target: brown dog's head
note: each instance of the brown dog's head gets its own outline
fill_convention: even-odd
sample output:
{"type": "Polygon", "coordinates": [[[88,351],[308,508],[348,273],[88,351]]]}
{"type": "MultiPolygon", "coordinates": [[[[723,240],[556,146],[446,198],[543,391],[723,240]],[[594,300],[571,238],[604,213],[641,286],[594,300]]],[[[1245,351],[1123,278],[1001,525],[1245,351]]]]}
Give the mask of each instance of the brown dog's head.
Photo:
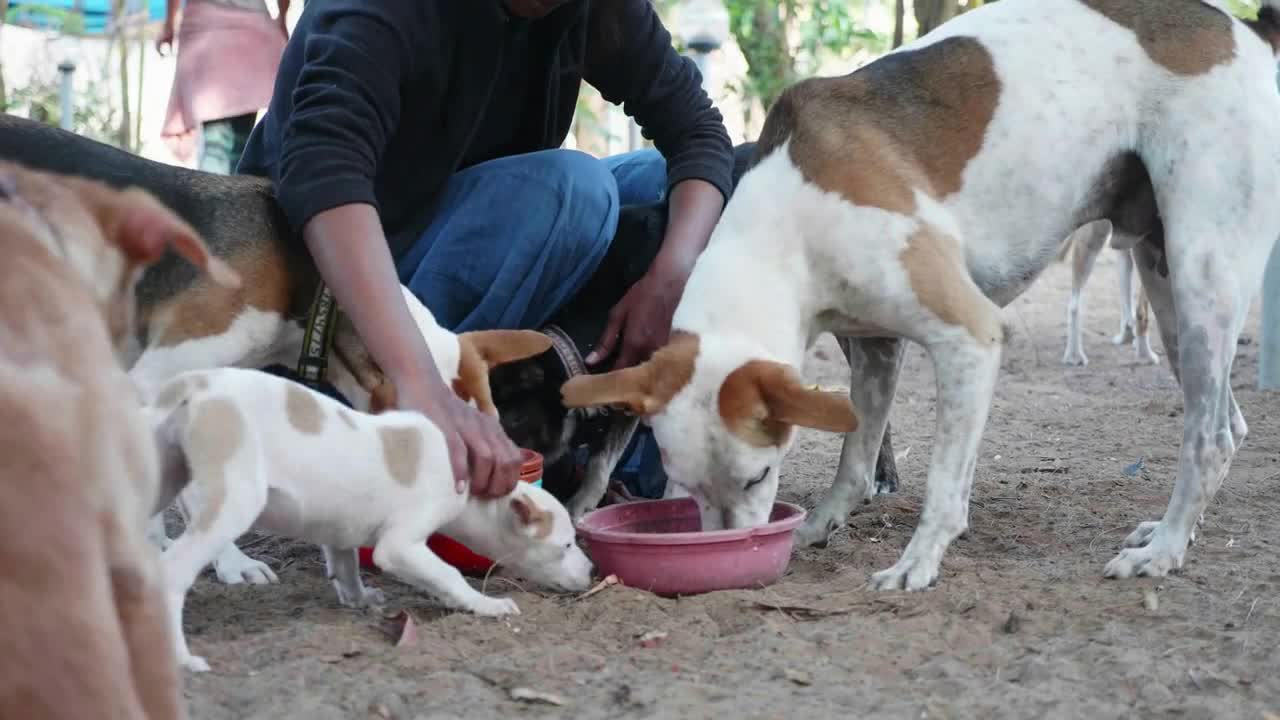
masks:
{"type": "Polygon", "coordinates": [[[169,246],[208,274],[217,283],[234,288],[241,283],[237,274],[221,261],[211,256],[196,231],[147,192],[138,189],[118,190],[96,181],[30,170],[14,163],[0,162],[0,217],[68,265],[100,307],[113,343],[119,351],[133,334],[135,310],[134,289],[143,270],[158,259],[169,246]]]}

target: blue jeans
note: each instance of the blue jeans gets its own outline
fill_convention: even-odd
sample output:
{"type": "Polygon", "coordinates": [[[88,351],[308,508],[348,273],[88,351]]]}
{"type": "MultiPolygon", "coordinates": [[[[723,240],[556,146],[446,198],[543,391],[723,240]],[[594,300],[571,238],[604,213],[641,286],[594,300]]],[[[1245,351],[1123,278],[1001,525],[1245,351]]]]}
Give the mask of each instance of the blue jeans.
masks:
{"type": "MultiPolygon", "coordinates": [[[[497,159],[459,171],[446,183],[433,220],[416,243],[396,261],[400,280],[421,300],[443,326],[457,332],[481,329],[539,329],[588,281],[604,257],[616,231],[619,206],[660,202],[667,188],[665,159],[655,150],[642,150],[599,159],[577,151],[557,149],[497,159]]],[[[633,440],[620,467],[633,493],[650,495],[661,469],[656,446],[646,427],[633,440]]]]}

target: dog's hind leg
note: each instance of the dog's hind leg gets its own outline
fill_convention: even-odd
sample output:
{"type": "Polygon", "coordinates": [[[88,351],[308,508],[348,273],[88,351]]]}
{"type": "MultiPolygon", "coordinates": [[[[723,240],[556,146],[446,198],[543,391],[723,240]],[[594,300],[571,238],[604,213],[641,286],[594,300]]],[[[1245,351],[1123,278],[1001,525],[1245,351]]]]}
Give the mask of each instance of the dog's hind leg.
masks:
{"type": "Polygon", "coordinates": [[[1098,255],[1112,234],[1112,224],[1108,219],[1087,224],[1072,233],[1070,240],[1072,259],[1072,287],[1067,306],[1067,333],[1066,346],[1062,362],[1067,365],[1087,365],[1088,360],[1083,350],[1081,319],[1084,302],[1084,288],[1091,273],[1098,255]]]}
{"type": "Polygon", "coordinates": [[[602,446],[592,453],[588,461],[584,478],[579,488],[566,505],[571,517],[575,522],[588,512],[596,508],[608,490],[609,478],[629,443],[639,423],[639,418],[631,415],[613,414],[604,437],[602,446]]]}
{"type": "MultiPolygon", "coordinates": [[[[1149,328],[1150,322],[1150,303],[1144,286],[1139,282],[1136,302],[1135,321],[1135,348],[1137,360],[1151,364],[1159,364],[1159,359],[1151,346],[1149,328]]],[[[1125,252],[1126,258],[1130,255],[1125,252]]]]}
{"type": "Polygon", "coordinates": [[[220,549],[251,528],[266,506],[268,485],[257,438],[253,437],[242,411],[228,398],[213,397],[193,402],[185,411],[190,415],[182,434],[191,474],[190,484],[178,499],[190,512],[190,519],[183,534],[164,552],[163,562],[168,593],[171,630],[177,658],[182,666],[193,671],[206,671],[210,668],[204,659],[191,654],[182,631],[182,616],[185,597],[202,569],[212,561],[220,549]]]}
{"type": "Polygon", "coordinates": [[[844,436],[839,464],[832,484],[803,527],[798,530],[797,540],[804,545],[825,547],[832,533],[844,525],[848,515],[859,504],[868,503],[877,490],[875,482],[876,468],[903,358],[903,341],[896,339],[863,339],[837,338],[849,362],[851,371],[850,397],[860,416],[857,430],[844,436]]]}
{"type": "Polygon", "coordinates": [[[1133,283],[1134,263],[1131,253],[1120,250],[1118,254],[1117,270],[1121,300],[1120,329],[1117,335],[1113,336],[1112,343],[1116,345],[1122,345],[1132,342],[1136,335],[1136,309],[1135,287],[1133,283]]]}
{"type": "MultiPolygon", "coordinates": [[[[1141,524],[1125,541],[1126,547],[1104,568],[1107,577],[1162,576],[1182,567],[1186,552],[1206,508],[1224,480],[1246,429],[1230,388],[1230,371],[1251,298],[1261,284],[1261,269],[1280,229],[1280,213],[1262,200],[1226,216],[1199,197],[1187,197],[1180,204],[1172,198],[1164,215],[1168,224],[1163,244],[1168,256],[1167,267],[1176,319],[1161,314],[1163,293],[1148,285],[1148,290],[1166,345],[1166,352],[1181,384],[1184,406],[1184,426],[1173,493],[1161,521],[1141,524]],[[1233,248],[1229,257],[1221,248],[1233,248]]],[[[1280,178],[1272,168],[1259,177],[1257,168],[1250,165],[1248,172],[1258,198],[1273,197],[1280,188],[1280,178]]],[[[1211,170],[1191,161],[1183,172],[1224,173],[1223,163],[1231,158],[1214,158],[1211,170]]]]}

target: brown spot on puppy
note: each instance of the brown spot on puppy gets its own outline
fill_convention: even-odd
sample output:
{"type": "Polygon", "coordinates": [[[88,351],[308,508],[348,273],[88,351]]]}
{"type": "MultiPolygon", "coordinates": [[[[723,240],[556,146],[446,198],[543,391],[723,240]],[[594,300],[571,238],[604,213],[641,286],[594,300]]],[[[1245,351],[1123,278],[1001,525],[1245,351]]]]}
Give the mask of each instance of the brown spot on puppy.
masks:
{"type": "Polygon", "coordinates": [[[1085,5],[1135,33],[1139,43],[1149,58],[1171,72],[1181,75],[1201,75],[1235,58],[1235,46],[1230,15],[1199,0],[1080,0],[1085,5]]]}
{"type": "Polygon", "coordinates": [[[981,148],[987,128],[995,112],[1001,88],[990,53],[978,40],[967,37],[952,37],[923,48],[889,54],[848,75],[834,78],[813,78],[799,82],[784,93],[769,112],[756,149],[756,163],[789,140],[789,155],[806,179],[828,192],[838,193],[853,203],[908,215],[915,211],[915,190],[940,199],[962,189],[964,169],[981,148]]]}
{"type": "Polygon", "coordinates": [[[286,392],[286,410],[288,419],[291,425],[300,432],[309,435],[315,435],[320,433],[324,425],[325,417],[323,409],[313,393],[295,383],[289,383],[286,392]]]}
{"type": "Polygon", "coordinates": [[[782,446],[789,438],[795,425],[834,432],[853,432],[859,424],[851,402],[846,394],[825,392],[805,387],[794,369],[785,364],[763,360],[753,360],[731,372],[722,384],[718,397],[718,410],[729,431],[754,447],[782,446]]]}
{"type": "Polygon", "coordinates": [[[1003,335],[998,308],[981,292],[970,276],[960,247],[957,241],[928,226],[924,226],[909,237],[900,257],[914,292],[922,305],[947,324],[964,326],[979,343],[990,345],[1001,342],[1003,335]]]}
{"type": "Polygon", "coordinates": [[[378,431],[388,472],[399,483],[405,486],[413,486],[419,475],[423,451],[423,438],[419,429],[412,427],[381,427],[378,431]]]}
{"type": "Polygon", "coordinates": [[[227,465],[245,441],[245,420],[239,409],[231,399],[224,397],[212,397],[194,406],[187,430],[188,437],[202,437],[202,442],[192,444],[188,450],[187,461],[192,473],[193,482],[198,481],[207,494],[193,525],[200,532],[208,531],[220,512],[227,493],[227,465]]]}
{"type": "Polygon", "coordinates": [[[513,512],[521,525],[532,530],[533,537],[540,540],[549,536],[553,528],[554,519],[550,512],[542,508],[530,497],[525,494],[512,499],[511,504],[513,512]]]}
{"type": "Polygon", "coordinates": [[[674,331],[667,345],[660,349],[646,362],[633,367],[595,375],[579,375],[566,382],[561,392],[565,407],[586,407],[610,405],[622,405],[637,415],[647,416],[660,412],[680,390],[691,381],[694,370],[694,363],[699,351],[699,339],[697,335],[681,331],[674,331]]]}

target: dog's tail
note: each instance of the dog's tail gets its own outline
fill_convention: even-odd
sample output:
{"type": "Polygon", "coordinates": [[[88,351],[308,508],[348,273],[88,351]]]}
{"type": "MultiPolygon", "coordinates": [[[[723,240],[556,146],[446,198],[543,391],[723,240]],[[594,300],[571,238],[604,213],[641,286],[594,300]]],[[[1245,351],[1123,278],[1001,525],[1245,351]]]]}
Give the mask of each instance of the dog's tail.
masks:
{"type": "Polygon", "coordinates": [[[1246,20],[1245,22],[1255,33],[1272,47],[1273,53],[1280,54],[1280,0],[1262,0],[1261,5],[1255,20],[1246,20]]]}

